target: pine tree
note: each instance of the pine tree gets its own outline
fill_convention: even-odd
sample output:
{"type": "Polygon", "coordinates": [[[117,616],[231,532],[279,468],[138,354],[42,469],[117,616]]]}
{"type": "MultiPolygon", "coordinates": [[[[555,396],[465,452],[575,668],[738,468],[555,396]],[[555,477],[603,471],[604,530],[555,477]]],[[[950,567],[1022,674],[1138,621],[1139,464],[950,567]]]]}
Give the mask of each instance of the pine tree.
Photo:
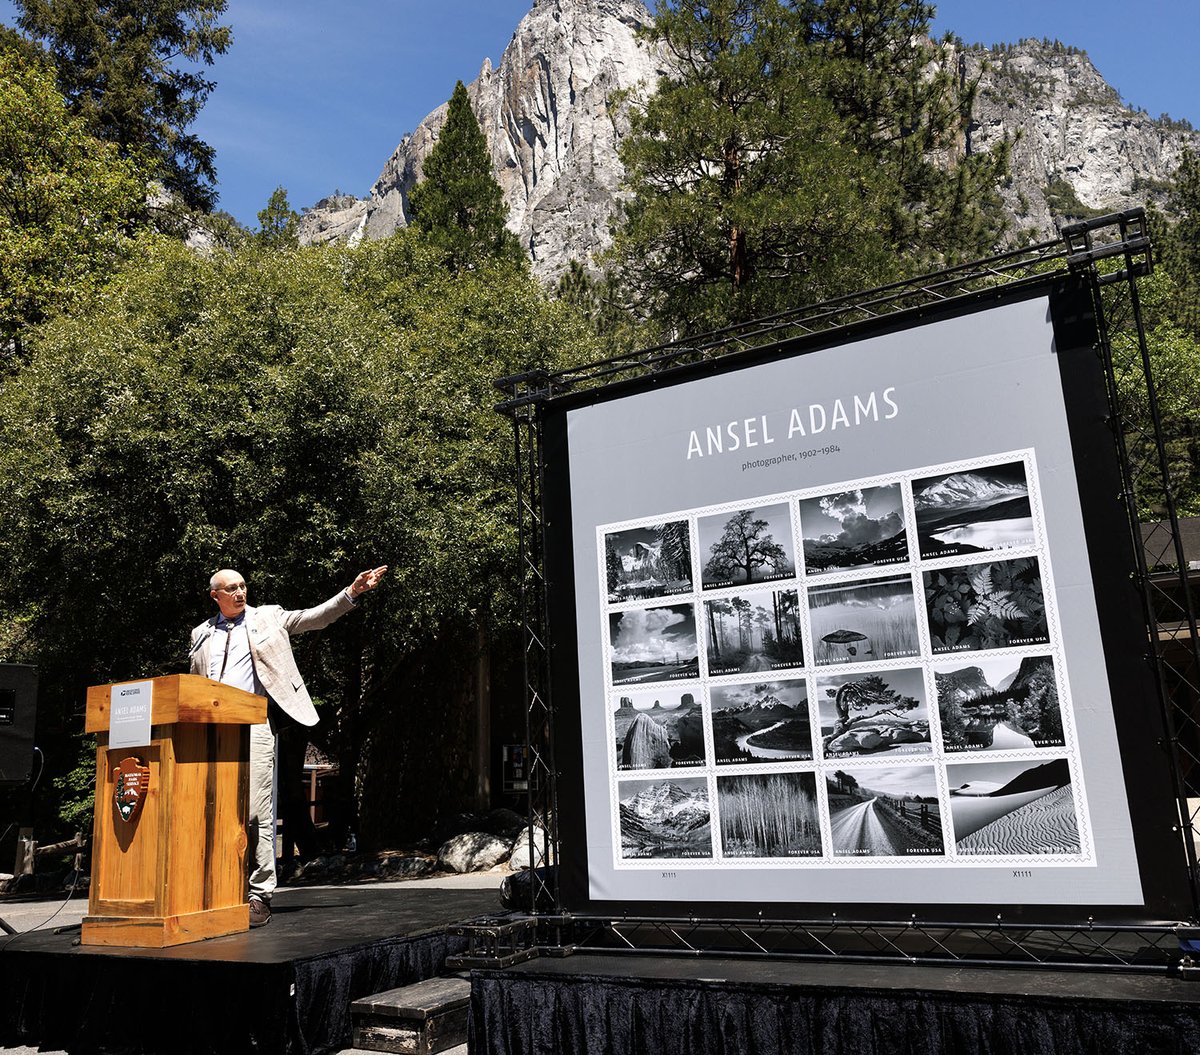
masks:
{"type": "Polygon", "coordinates": [[[946,49],[927,42],[929,5],[898,0],[668,0],[644,35],[664,51],[669,71],[648,99],[629,101],[631,130],[620,148],[632,196],[624,207],[611,260],[627,280],[640,310],[674,331],[721,325],[872,285],[943,262],[983,254],[1002,230],[995,186],[1008,158],[1005,146],[988,154],[962,155],[961,143],[972,87],[958,85],[946,49]]]}
{"type": "Polygon", "coordinates": [[[854,288],[864,270],[886,278],[886,249],[870,218],[879,211],[867,166],[846,142],[833,109],[811,90],[806,56],[788,36],[787,10],[779,0],[677,0],[661,6],[647,39],[664,50],[671,71],[644,102],[631,101],[631,130],[619,149],[632,197],[626,204],[614,247],[615,270],[626,277],[638,309],[674,330],[692,330],[759,315],[802,299],[817,299],[854,288]]]}
{"type": "Polygon", "coordinates": [[[615,592],[620,581],[621,569],[620,559],[610,538],[606,537],[605,541],[606,575],[607,590],[611,593],[615,592]]]}
{"type": "Polygon", "coordinates": [[[1200,154],[1190,149],[1184,151],[1173,178],[1173,185],[1168,197],[1167,208],[1174,221],[1166,230],[1163,240],[1162,261],[1174,281],[1175,289],[1169,308],[1174,321],[1194,337],[1200,337],[1200,154]]]}
{"type": "Polygon", "coordinates": [[[492,172],[486,139],[472,110],[465,86],[458,80],[449,103],[447,117],[438,141],[424,162],[423,180],[409,193],[411,225],[445,253],[448,266],[453,273],[473,269],[491,258],[517,262],[525,260],[515,235],[505,227],[508,209],[492,172]]]}
{"type": "Polygon", "coordinates": [[[258,213],[259,230],[254,237],[260,244],[273,248],[289,248],[297,246],[299,242],[298,226],[300,217],[290,206],[286,189],[279,185],[270,197],[265,208],[258,213]]]}
{"type": "Polygon", "coordinates": [[[883,219],[887,240],[908,262],[908,273],[985,255],[996,247],[1005,227],[996,188],[1008,170],[1009,144],[1006,139],[990,152],[978,153],[968,150],[967,133],[976,84],[963,81],[948,41],[932,42],[928,36],[935,5],[916,0],[791,0],[797,35],[819,59],[820,91],[844,121],[855,150],[872,159],[877,175],[888,189],[883,219]]]}
{"type": "Polygon", "coordinates": [[[690,547],[690,540],[686,522],[667,522],[660,526],[657,533],[660,544],[660,558],[664,576],[669,580],[678,580],[689,579],[691,574],[690,547]]]}
{"type": "Polygon", "coordinates": [[[117,144],[125,155],[142,154],[158,163],[153,176],[191,208],[211,209],[216,199],[214,149],[187,131],[216,85],[200,73],[198,67],[210,64],[232,44],[231,31],[216,21],[226,11],[226,0],[19,0],[13,0],[20,13],[17,25],[34,40],[44,43],[56,67],[59,88],[74,112],[84,119],[92,136],[117,144]]]}

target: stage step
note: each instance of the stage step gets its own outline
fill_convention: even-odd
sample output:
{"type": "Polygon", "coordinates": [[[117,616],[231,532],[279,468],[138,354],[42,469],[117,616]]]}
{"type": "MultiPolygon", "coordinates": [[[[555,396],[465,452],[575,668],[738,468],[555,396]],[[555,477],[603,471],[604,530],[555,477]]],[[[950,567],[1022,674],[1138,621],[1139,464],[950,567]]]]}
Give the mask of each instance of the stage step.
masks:
{"type": "Polygon", "coordinates": [[[437,977],[354,1001],[351,1006],[353,1048],[409,1055],[430,1055],[466,1043],[466,1035],[470,982],[462,977],[437,977]]]}

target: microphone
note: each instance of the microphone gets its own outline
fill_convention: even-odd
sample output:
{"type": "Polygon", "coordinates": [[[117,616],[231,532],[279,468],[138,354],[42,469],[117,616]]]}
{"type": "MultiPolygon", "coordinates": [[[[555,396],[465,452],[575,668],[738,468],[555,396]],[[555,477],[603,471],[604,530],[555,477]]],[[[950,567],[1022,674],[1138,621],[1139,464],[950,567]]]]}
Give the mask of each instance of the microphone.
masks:
{"type": "Polygon", "coordinates": [[[199,638],[191,648],[188,654],[189,660],[195,653],[212,634],[214,630],[210,629],[209,631],[199,638]]]}

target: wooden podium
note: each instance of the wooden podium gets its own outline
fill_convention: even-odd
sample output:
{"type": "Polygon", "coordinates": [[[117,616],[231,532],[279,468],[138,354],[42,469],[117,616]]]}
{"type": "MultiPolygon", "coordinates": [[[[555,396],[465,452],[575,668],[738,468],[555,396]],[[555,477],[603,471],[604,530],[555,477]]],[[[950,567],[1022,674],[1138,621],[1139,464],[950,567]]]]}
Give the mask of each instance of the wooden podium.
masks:
{"type": "Polygon", "coordinates": [[[267,721],[267,699],[196,675],[174,675],[151,679],[151,742],[143,747],[108,747],[112,685],[101,685],[88,688],[85,729],[98,737],[89,913],[82,922],[81,944],[162,948],[249,929],[245,868],[249,773],[249,725],[267,721]]]}

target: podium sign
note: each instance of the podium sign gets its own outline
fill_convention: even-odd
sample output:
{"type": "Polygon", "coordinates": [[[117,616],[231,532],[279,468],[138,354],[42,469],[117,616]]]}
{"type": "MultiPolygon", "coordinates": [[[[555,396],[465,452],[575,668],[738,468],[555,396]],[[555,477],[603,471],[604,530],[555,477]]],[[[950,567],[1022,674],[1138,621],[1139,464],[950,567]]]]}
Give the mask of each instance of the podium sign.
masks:
{"type": "Polygon", "coordinates": [[[81,944],[161,948],[249,929],[244,867],[249,777],[249,725],[266,722],[266,699],[195,675],[179,675],[88,689],[85,730],[97,735],[96,786],[89,913],[82,923],[81,944]],[[119,728],[115,709],[132,700],[149,700],[150,736],[131,746],[114,745],[109,731],[119,728]]]}
{"type": "Polygon", "coordinates": [[[124,683],[110,686],[109,748],[143,746],[148,745],[150,741],[153,698],[153,681],[145,681],[136,683],[124,683]]]}

